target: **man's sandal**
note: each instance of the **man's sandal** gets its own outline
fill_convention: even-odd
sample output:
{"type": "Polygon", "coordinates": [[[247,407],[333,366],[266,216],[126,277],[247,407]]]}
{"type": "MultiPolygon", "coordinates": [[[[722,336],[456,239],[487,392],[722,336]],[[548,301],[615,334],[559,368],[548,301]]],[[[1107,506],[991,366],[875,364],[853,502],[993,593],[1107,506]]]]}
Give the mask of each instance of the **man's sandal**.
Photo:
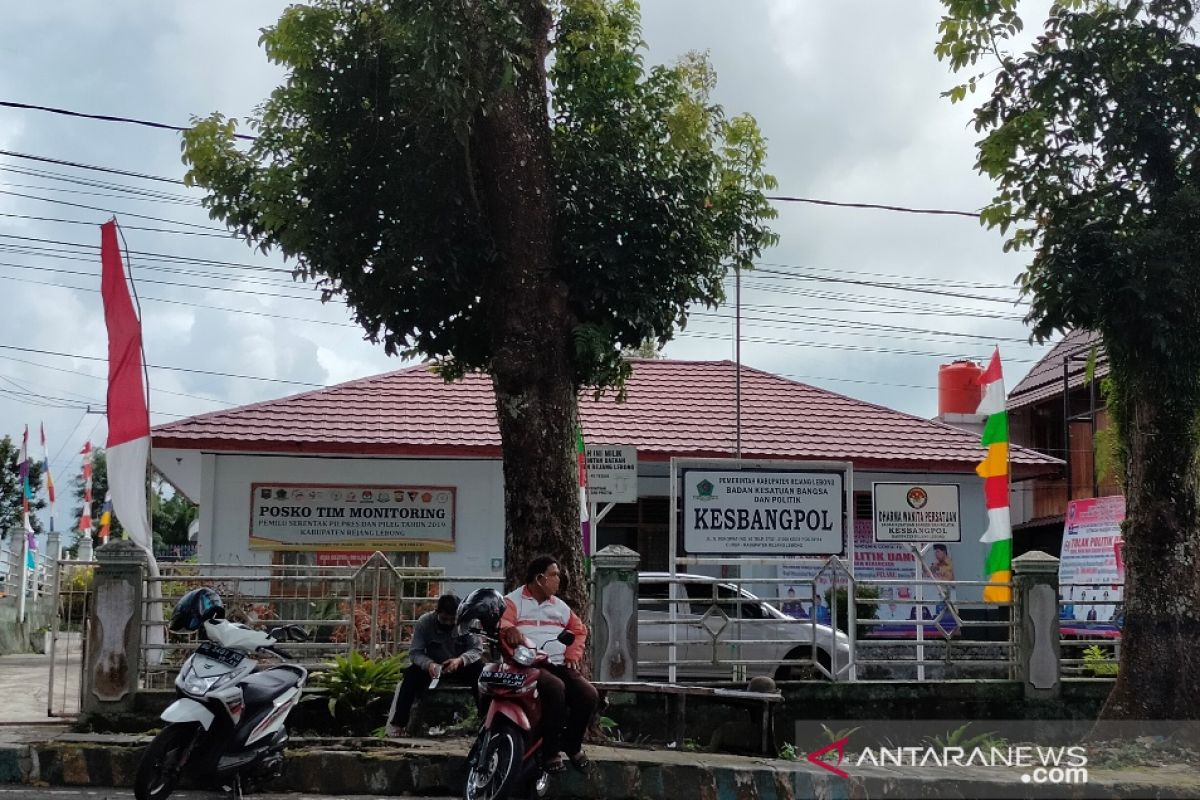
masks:
{"type": "Polygon", "coordinates": [[[591,764],[590,760],[582,750],[570,757],[571,764],[577,769],[581,771],[587,770],[591,764]]]}
{"type": "Polygon", "coordinates": [[[563,773],[567,768],[561,753],[547,759],[544,764],[544,770],[548,773],[563,773]]]}

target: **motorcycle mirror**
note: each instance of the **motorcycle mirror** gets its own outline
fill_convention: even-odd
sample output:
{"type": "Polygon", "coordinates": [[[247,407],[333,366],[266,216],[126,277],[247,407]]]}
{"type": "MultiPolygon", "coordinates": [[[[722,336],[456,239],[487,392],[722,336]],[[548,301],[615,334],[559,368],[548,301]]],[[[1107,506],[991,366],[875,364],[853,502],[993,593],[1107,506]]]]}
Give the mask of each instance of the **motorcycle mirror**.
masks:
{"type": "Polygon", "coordinates": [[[308,641],[310,637],[308,631],[297,625],[291,625],[286,628],[292,639],[292,641],[300,642],[304,642],[308,641]]]}
{"type": "Polygon", "coordinates": [[[574,633],[564,630],[556,637],[559,642],[569,647],[575,641],[576,637],[574,633]]]}
{"type": "Polygon", "coordinates": [[[283,627],[276,627],[269,629],[268,634],[270,637],[278,641],[286,641],[286,629],[283,627]]]}

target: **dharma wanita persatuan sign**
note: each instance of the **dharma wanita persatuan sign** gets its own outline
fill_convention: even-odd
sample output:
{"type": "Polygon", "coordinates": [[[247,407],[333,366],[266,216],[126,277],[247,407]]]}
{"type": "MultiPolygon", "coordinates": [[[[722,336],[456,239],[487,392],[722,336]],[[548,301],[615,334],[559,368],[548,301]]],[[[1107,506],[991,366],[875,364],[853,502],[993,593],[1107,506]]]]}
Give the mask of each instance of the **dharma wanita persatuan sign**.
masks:
{"type": "Polygon", "coordinates": [[[281,550],[396,550],[451,551],[455,549],[455,487],[327,484],[256,483],[252,487],[249,543],[252,549],[281,550]]]}
{"type": "Polygon", "coordinates": [[[874,533],[876,542],[941,543],[961,541],[961,516],[958,484],[923,484],[878,482],[873,484],[874,533]]]}

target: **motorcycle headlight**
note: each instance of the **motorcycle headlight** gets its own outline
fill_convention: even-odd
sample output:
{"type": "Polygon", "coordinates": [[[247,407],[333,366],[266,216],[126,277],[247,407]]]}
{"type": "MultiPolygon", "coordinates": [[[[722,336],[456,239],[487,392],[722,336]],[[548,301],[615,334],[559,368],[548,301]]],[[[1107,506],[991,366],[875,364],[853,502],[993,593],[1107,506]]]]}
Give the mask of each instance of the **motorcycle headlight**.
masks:
{"type": "Polygon", "coordinates": [[[176,683],[178,688],[187,694],[195,696],[207,694],[224,683],[228,682],[234,677],[233,673],[227,673],[206,677],[198,675],[195,670],[188,669],[185,673],[181,673],[176,683]]]}
{"type": "Polygon", "coordinates": [[[514,651],[513,656],[513,660],[521,666],[531,666],[535,661],[537,654],[535,650],[525,646],[518,646],[514,651]]]}

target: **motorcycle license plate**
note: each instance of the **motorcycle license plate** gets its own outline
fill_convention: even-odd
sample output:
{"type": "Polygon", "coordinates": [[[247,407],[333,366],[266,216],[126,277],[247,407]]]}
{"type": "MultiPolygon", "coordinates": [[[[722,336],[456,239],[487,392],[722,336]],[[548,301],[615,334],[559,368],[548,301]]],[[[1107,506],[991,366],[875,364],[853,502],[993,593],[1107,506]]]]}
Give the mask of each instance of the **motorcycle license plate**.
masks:
{"type": "Polygon", "coordinates": [[[514,688],[518,688],[524,685],[526,676],[522,673],[514,672],[490,671],[483,671],[480,676],[479,682],[485,684],[496,685],[514,688]]]}
{"type": "Polygon", "coordinates": [[[201,642],[197,648],[197,654],[218,662],[229,667],[236,667],[245,659],[246,655],[238,651],[216,645],[210,642],[201,642]]]}

